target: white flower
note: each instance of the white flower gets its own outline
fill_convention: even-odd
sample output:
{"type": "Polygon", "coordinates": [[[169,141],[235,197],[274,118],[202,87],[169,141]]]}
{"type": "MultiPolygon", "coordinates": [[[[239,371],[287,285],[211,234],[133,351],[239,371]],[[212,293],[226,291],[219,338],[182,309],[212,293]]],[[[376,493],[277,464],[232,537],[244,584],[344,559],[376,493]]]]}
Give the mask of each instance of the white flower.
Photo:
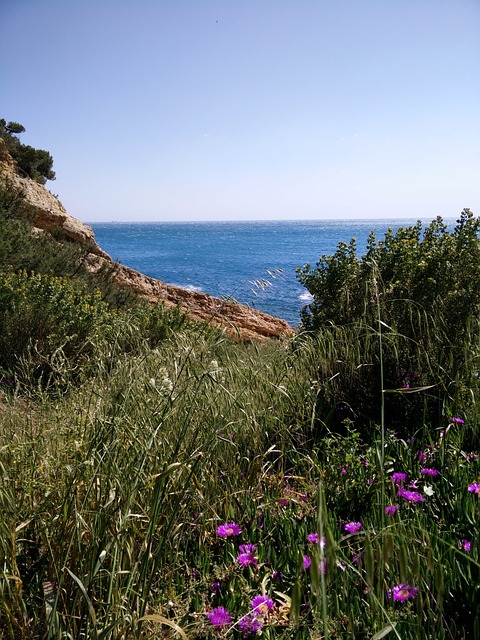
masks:
{"type": "Polygon", "coordinates": [[[424,485],[423,492],[428,496],[432,496],[434,493],[433,487],[432,486],[424,485]]]}

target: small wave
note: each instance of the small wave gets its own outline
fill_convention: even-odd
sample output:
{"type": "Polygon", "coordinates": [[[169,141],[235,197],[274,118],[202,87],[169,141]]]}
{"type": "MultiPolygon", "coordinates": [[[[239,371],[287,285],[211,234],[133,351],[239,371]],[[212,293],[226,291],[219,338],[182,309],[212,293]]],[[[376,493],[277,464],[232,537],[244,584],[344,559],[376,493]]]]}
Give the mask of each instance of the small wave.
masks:
{"type": "Polygon", "coordinates": [[[299,295],[299,299],[305,302],[311,302],[313,299],[313,295],[308,292],[305,292],[299,295]]]}

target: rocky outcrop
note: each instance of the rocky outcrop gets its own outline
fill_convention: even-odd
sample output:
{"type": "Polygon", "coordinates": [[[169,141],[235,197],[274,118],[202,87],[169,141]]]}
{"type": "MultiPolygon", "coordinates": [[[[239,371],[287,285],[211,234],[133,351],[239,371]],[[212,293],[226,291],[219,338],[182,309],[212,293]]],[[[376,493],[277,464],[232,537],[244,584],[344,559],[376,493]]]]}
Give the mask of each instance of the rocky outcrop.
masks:
{"type": "MultiPolygon", "coordinates": [[[[192,291],[170,285],[145,275],[118,263],[113,263],[114,268],[111,277],[117,284],[133,291],[152,303],[161,302],[168,308],[180,305],[191,319],[210,323],[218,327],[224,328],[232,337],[248,341],[276,338],[291,337],[295,334],[295,330],[283,320],[269,315],[238,303],[223,300],[200,292],[192,291]]],[[[96,255],[90,254],[87,258],[87,266],[92,271],[97,271],[108,265],[106,259],[96,255]]]]}
{"type": "Polygon", "coordinates": [[[48,231],[61,231],[65,237],[83,245],[88,244],[93,252],[108,259],[108,255],[96,244],[93,229],[74,217],[69,215],[58,198],[52,194],[42,185],[29,178],[20,168],[8,152],[4,141],[0,137],[0,177],[3,183],[15,192],[22,193],[25,201],[34,212],[33,224],[36,228],[48,231]]]}
{"type": "Polygon", "coordinates": [[[96,244],[93,229],[67,213],[61,202],[44,187],[31,179],[22,172],[8,152],[2,139],[0,139],[0,180],[12,190],[23,193],[25,200],[35,213],[34,225],[38,230],[62,232],[67,239],[89,246],[90,252],[86,258],[86,266],[94,272],[105,266],[110,266],[113,280],[118,284],[132,290],[145,299],[153,303],[161,302],[168,307],[180,306],[192,320],[208,322],[223,328],[233,337],[243,340],[264,340],[270,338],[292,337],[296,331],[283,320],[234,302],[222,300],[206,294],[176,287],[142,274],[125,266],[112,262],[111,258],[96,244]]]}

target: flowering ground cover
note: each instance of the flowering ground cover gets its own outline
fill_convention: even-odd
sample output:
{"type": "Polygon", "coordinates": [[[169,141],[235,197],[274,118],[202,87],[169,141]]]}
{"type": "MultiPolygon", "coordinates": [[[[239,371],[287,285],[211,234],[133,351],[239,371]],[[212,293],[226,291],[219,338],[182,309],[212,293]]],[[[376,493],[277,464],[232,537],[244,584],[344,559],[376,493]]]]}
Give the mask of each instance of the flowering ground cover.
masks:
{"type": "MultiPolygon", "coordinates": [[[[466,448],[469,417],[456,419],[446,416],[424,437],[405,438],[374,425],[370,439],[363,438],[347,420],[342,435],[331,432],[318,441],[301,441],[298,429],[282,429],[301,370],[290,361],[278,398],[271,395],[272,382],[284,365],[284,355],[276,348],[261,376],[250,352],[236,372],[254,382],[258,397],[254,418],[226,387],[229,373],[219,364],[232,355],[223,343],[214,364],[188,353],[189,364],[176,379],[159,353],[126,360],[115,373],[109,372],[108,387],[96,386],[96,404],[89,390],[57,405],[31,415],[27,422],[11,402],[4,411],[4,422],[19,444],[14,451],[3,435],[3,460],[9,464],[11,477],[24,478],[22,483],[7,482],[1,497],[9,520],[18,529],[16,547],[10,546],[3,528],[5,606],[8,601],[11,637],[60,637],[66,630],[74,637],[95,637],[280,638],[471,638],[478,631],[480,609],[479,514],[480,465],[476,448],[466,448]],[[183,433],[174,430],[197,394],[202,398],[183,433]],[[12,575],[22,576],[22,592],[16,590],[12,575]],[[49,616],[44,618],[45,603],[52,605],[49,616]],[[34,479],[27,488],[25,473],[34,479]]],[[[177,343],[178,372],[183,357],[177,343]]]]}

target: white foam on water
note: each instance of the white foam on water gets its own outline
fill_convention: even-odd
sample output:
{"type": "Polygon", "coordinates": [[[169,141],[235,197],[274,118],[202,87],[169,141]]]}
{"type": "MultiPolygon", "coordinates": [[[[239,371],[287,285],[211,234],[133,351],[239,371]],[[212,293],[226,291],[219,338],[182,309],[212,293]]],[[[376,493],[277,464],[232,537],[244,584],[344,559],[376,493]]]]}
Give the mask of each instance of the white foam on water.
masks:
{"type": "Polygon", "coordinates": [[[313,299],[313,295],[308,292],[305,292],[299,295],[299,299],[305,302],[311,302],[313,299]]]}

